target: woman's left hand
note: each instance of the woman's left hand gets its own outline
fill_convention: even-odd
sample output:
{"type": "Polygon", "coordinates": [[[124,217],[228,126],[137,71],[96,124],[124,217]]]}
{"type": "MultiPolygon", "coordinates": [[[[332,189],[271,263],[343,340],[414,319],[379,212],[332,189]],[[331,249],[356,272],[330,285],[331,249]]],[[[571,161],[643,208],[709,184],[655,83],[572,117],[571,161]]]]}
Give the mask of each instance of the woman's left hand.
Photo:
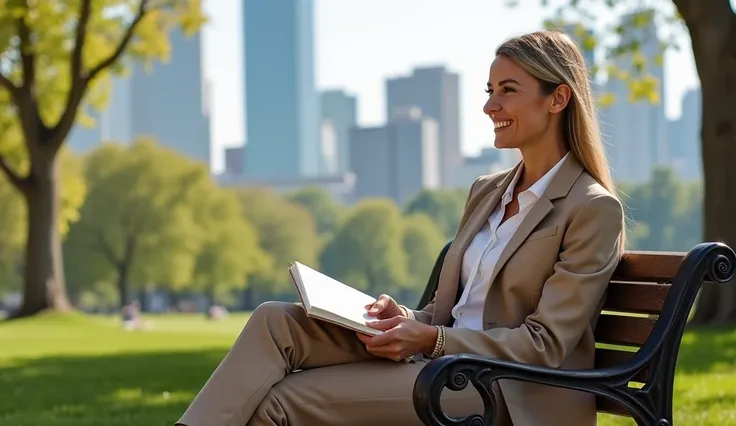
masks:
{"type": "Polygon", "coordinates": [[[368,322],[369,327],[384,331],[381,335],[371,336],[358,333],[358,337],[365,345],[368,352],[373,355],[390,359],[396,361],[400,361],[421,352],[432,352],[437,338],[437,329],[413,319],[397,316],[392,318],[368,322]]]}

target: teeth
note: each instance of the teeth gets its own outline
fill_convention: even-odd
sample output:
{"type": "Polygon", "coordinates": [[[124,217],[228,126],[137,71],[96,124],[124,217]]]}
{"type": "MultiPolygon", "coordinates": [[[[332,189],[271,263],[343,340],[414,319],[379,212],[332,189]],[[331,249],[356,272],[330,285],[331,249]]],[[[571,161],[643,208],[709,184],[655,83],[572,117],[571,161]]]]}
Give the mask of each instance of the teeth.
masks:
{"type": "Polygon", "coordinates": [[[512,124],[512,121],[508,120],[504,121],[495,122],[494,127],[497,129],[501,128],[506,127],[512,124]]]}

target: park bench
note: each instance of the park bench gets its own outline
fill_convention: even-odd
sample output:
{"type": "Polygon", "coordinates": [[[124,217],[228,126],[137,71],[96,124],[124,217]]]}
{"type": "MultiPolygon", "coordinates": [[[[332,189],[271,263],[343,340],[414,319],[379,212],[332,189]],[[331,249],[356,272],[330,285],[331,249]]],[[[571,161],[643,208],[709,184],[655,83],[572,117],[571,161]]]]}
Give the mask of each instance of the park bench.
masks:
{"type": "MultiPolygon", "coordinates": [[[[689,314],[702,283],[708,281],[724,283],[733,279],[736,266],[736,256],[729,246],[719,243],[701,243],[686,253],[652,252],[626,252],[612,278],[602,312],[595,327],[596,351],[594,368],[589,370],[566,370],[519,363],[467,354],[446,355],[431,361],[422,369],[414,385],[413,400],[415,410],[425,425],[491,425],[493,421],[495,398],[484,398],[484,413],[470,416],[463,423],[444,414],[440,404],[440,394],[444,387],[454,390],[462,390],[470,383],[483,394],[492,395],[491,383],[499,379],[517,380],[589,392],[597,396],[597,411],[633,418],[639,426],[672,426],[673,388],[676,362],[682,336],[689,314]]],[[[448,242],[438,257],[419,305],[420,309],[427,304],[435,291],[443,260],[449,246],[448,242]]]]}

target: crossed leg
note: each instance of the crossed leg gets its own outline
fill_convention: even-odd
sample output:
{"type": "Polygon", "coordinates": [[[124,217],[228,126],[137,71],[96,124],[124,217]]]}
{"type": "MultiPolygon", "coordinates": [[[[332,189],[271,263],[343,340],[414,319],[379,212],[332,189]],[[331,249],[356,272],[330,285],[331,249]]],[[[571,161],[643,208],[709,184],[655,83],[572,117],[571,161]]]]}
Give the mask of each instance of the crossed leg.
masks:
{"type": "MultiPolygon", "coordinates": [[[[425,363],[398,363],[378,358],[368,353],[352,331],[307,317],[300,305],[281,302],[268,302],[257,308],[228,353],[177,423],[186,426],[303,425],[353,425],[383,423],[379,426],[421,424],[414,412],[411,395],[415,378],[425,363]]],[[[481,412],[480,399],[474,389],[461,392],[444,391],[450,395],[443,395],[443,407],[450,415],[455,409],[466,413],[481,412]]],[[[503,419],[508,416],[502,413],[495,425],[506,425],[503,419]]],[[[506,408],[500,400],[499,407],[506,408]]]]}

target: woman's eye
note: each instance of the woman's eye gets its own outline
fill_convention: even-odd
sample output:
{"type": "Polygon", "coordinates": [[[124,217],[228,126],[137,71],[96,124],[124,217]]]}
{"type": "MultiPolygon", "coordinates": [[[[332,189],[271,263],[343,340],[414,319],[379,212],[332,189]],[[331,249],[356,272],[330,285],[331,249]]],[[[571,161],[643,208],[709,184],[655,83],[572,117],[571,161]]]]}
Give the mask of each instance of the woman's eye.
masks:
{"type": "Polygon", "coordinates": [[[514,92],[514,89],[509,87],[504,87],[503,89],[504,93],[509,93],[514,92]]]}
{"type": "Polygon", "coordinates": [[[491,95],[493,92],[493,90],[489,89],[485,89],[485,92],[489,95],[491,95]]]}

